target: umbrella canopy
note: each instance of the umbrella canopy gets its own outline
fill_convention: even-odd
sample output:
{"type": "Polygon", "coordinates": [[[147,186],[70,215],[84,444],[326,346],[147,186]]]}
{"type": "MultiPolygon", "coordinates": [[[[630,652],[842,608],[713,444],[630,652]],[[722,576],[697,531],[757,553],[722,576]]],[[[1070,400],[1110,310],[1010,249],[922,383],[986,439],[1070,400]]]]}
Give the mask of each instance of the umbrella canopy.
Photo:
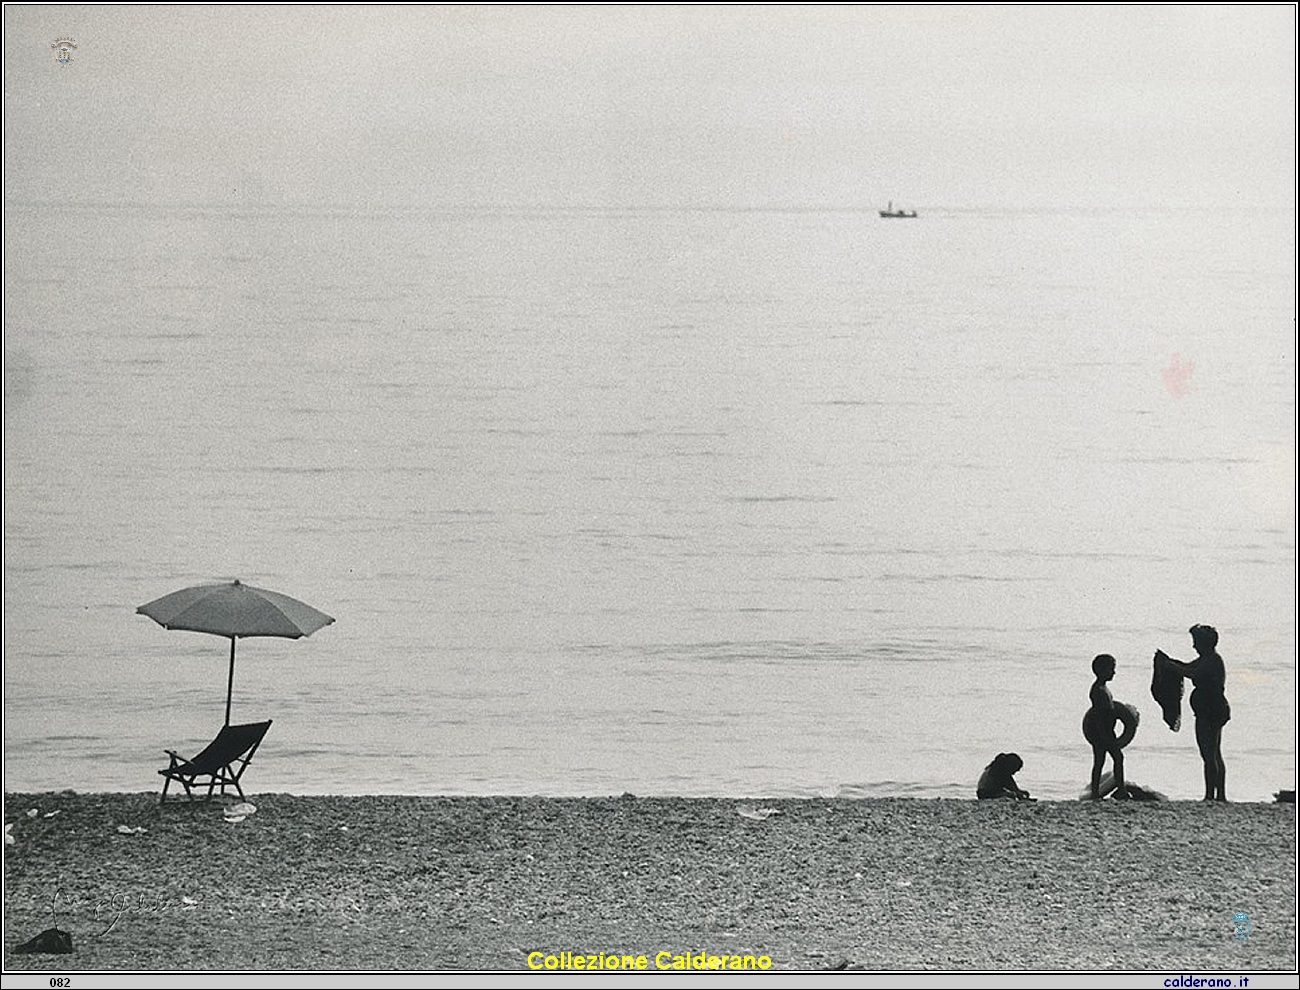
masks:
{"type": "Polygon", "coordinates": [[[172,593],[138,607],[137,613],[148,616],[169,630],[197,631],[227,637],[231,639],[226,719],[229,725],[233,683],[235,640],[242,637],[270,636],[296,639],[305,636],[333,622],[333,618],[289,596],[243,584],[237,580],[231,583],[195,586],[172,593]]]}

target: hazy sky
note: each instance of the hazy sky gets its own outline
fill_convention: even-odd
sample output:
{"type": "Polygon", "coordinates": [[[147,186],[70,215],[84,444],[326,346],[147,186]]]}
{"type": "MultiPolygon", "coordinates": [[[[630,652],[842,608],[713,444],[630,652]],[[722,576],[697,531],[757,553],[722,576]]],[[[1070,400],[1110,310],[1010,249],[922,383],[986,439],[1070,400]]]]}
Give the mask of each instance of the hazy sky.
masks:
{"type": "Polygon", "coordinates": [[[1295,10],[1293,6],[693,7],[90,7],[18,5],[4,7],[5,187],[7,201],[251,201],[392,205],[871,206],[889,198],[913,205],[1292,205],[1295,179],[1295,10]],[[59,65],[51,46],[60,37],[76,42],[75,61],[59,65]]]}

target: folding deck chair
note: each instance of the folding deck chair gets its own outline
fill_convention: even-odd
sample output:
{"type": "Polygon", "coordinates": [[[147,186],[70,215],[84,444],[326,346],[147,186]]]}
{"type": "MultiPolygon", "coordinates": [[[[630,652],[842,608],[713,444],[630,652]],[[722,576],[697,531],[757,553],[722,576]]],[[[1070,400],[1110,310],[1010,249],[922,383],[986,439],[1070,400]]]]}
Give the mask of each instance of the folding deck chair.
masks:
{"type": "Polygon", "coordinates": [[[194,786],[202,787],[197,778],[207,778],[207,794],[200,800],[209,800],[219,783],[223,797],[228,786],[233,786],[241,799],[245,799],[239,781],[272,723],[269,719],[264,722],[224,726],[213,741],[191,760],[184,760],[173,750],[165,750],[171,758],[170,767],[157,771],[166,778],[159,804],[165,803],[170,784],[174,779],[183,786],[190,801],[196,800],[193,791],[194,786]]]}

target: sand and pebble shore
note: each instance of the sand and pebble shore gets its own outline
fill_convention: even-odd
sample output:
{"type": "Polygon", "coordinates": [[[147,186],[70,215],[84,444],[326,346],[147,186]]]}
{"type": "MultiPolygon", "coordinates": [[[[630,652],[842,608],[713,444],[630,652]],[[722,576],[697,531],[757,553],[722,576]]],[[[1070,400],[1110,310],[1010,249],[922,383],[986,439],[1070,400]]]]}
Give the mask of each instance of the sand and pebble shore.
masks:
{"type": "Polygon", "coordinates": [[[300,797],[283,794],[249,795],[257,811],[237,823],[226,821],[220,804],[158,808],[156,794],[62,794],[6,794],[5,949],[6,970],[335,969],[526,969],[560,953],[645,956],[650,970],[683,955],[770,959],[771,970],[852,968],[917,970],[1026,969],[1294,970],[1296,966],[1296,829],[1293,804],[981,802],[950,800],[762,800],[635,798],[300,797]],[[72,956],[14,955],[14,948],[54,922],[75,940],[72,956]],[[1247,913],[1249,938],[1234,938],[1234,912],[1247,913]]]}

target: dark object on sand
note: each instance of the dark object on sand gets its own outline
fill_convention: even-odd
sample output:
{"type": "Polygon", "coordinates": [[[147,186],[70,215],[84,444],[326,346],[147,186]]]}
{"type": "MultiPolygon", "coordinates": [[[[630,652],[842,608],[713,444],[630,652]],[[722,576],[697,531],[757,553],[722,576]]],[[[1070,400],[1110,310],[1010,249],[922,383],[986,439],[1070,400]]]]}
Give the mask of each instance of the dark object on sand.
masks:
{"type": "Polygon", "coordinates": [[[1168,662],[1169,658],[1161,651],[1156,651],[1153,660],[1153,673],[1151,687],[1151,695],[1161,707],[1162,717],[1171,730],[1177,732],[1181,724],[1181,707],[1184,689],[1184,679],[1182,673],[1168,662]]]}
{"type": "Polygon", "coordinates": [[[1157,791],[1149,789],[1133,783],[1126,783],[1127,796],[1129,800],[1144,801],[1160,801],[1167,800],[1166,796],[1157,791]]]}
{"type": "Polygon", "coordinates": [[[1017,800],[1033,800],[1027,791],[1019,788],[1013,776],[1023,768],[1023,761],[1016,753],[999,753],[984,770],[977,785],[977,798],[982,800],[1005,798],[1017,800]]]}
{"type": "Polygon", "coordinates": [[[72,938],[70,933],[55,927],[45,930],[28,941],[18,946],[13,950],[13,954],[69,954],[73,952],[72,938]]]}
{"type": "Polygon", "coordinates": [[[1274,794],[1275,803],[1295,803],[1295,790],[1280,790],[1274,794]]]}
{"type": "Polygon", "coordinates": [[[165,803],[170,783],[174,780],[180,783],[191,801],[196,800],[192,788],[198,784],[198,778],[207,778],[207,793],[201,800],[210,800],[218,783],[223,797],[228,786],[233,786],[241,798],[245,799],[239,781],[272,723],[268,720],[263,722],[223,727],[212,742],[192,760],[184,760],[173,750],[166,750],[171,760],[169,767],[157,771],[166,778],[159,804],[165,803]]]}
{"type": "MultiPolygon", "coordinates": [[[[1100,778],[1097,797],[1104,798],[1114,792],[1115,799],[1123,800],[1150,801],[1164,801],[1168,800],[1167,796],[1157,791],[1126,781],[1123,794],[1117,792],[1115,775],[1111,772],[1107,772],[1100,778]]],[[[1081,793],[1079,800],[1083,801],[1093,799],[1090,785],[1081,793]]]]}
{"type": "Polygon", "coordinates": [[[203,632],[230,638],[229,674],[225,723],[229,725],[234,672],[235,638],[266,637],[301,638],[333,622],[333,618],[289,596],[245,585],[236,580],[232,583],[197,586],[178,591],[137,607],[137,613],[146,615],[168,629],[203,632]]]}

